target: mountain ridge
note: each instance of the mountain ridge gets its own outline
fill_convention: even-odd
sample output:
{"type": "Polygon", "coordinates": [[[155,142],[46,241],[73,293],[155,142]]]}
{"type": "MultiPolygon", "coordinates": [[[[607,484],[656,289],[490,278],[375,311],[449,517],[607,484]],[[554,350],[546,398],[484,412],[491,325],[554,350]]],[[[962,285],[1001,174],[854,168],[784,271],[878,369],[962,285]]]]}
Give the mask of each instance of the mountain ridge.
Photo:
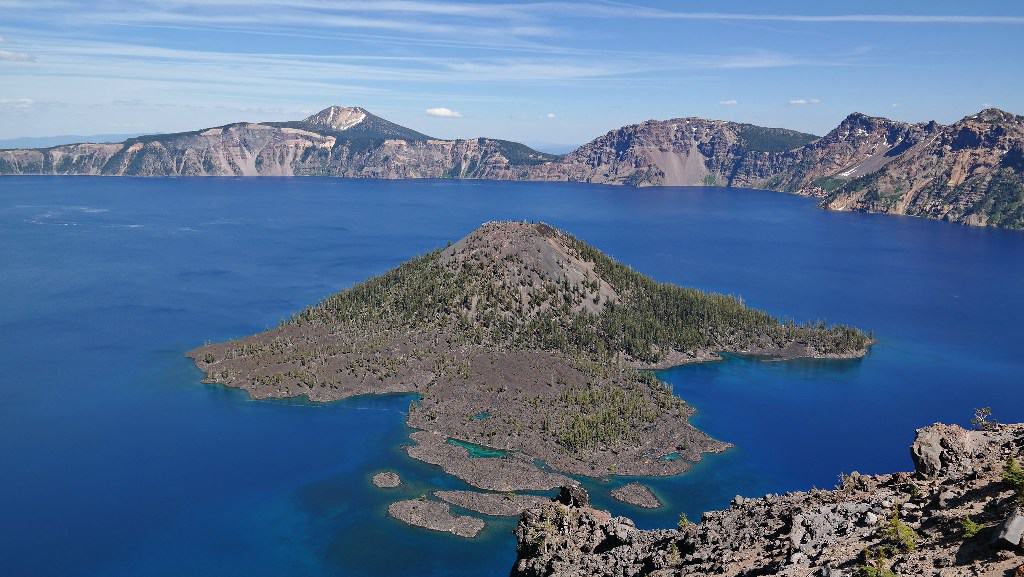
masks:
{"type": "Polygon", "coordinates": [[[237,123],[187,132],[141,136],[110,144],[79,143],[46,148],[0,150],[0,174],[60,174],[158,176],[327,176],[358,178],[438,178],[561,181],[637,186],[722,186],[766,189],[819,198],[822,208],[911,215],[972,225],[1024,229],[1024,117],[990,107],[945,126],[936,122],[909,123],[855,112],[844,118],[837,127],[821,137],[788,129],[690,117],[646,121],[613,129],[564,155],[546,154],[516,142],[492,138],[438,139],[388,121],[360,107],[332,106],[298,121],[237,123]]]}

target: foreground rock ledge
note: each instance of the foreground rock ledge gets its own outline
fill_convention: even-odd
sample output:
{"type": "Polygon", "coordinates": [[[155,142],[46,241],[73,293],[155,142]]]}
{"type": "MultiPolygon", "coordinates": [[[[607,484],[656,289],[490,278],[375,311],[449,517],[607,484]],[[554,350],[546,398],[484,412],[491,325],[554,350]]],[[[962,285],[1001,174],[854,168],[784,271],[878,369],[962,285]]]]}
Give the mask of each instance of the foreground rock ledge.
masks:
{"type": "Polygon", "coordinates": [[[392,517],[411,525],[443,532],[448,532],[461,537],[473,538],[486,526],[484,521],[474,517],[452,515],[448,504],[440,502],[417,499],[395,502],[388,507],[388,514],[392,517]]]}
{"type": "Polygon", "coordinates": [[[1024,451],[1024,425],[1000,425],[984,431],[968,431],[958,426],[936,425],[919,430],[912,450],[916,464],[916,472],[874,476],[851,474],[834,490],[815,490],[751,499],[735,498],[729,509],[706,513],[699,524],[671,530],[638,530],[631,520],[591,508],[583,496],[525,511],[517,527],[518,557],[512,572],[513,577],[568,576],[721,576],[852,577],[888,574],[863,572],[865,550],[878,550],[894,513],[902,524],[918,534],[912,550],[894,548],[879,565],[896,576],[979,577],[1015,577],[1024,573],[1024,551],[1021,544],[1024,522],[1014,490],[1001,478],[1004,466],[1010,456],[1020,460],[1024,451]],[[965,536],[964,520],[968,518],[981,528],[972,537],[965,536]]]}
{"type": "Polygon", "coordinates": [[[630,483],[614,490],[610,493],[612,497],[619,501],[639,507],[651,509],[658,508],[662,506],[661,502],[648,487],[639,483],[630,483]]]}

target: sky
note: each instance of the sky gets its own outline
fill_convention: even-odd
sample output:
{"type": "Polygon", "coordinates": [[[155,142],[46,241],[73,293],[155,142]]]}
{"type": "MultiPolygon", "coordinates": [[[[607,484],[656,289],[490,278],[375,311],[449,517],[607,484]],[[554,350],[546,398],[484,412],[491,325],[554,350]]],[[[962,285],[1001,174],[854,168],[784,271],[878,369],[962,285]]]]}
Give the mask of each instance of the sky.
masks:
{"type": "Polygon", "coordinates": [[[330,105],[359,106],[390,120],[437,137],[497,137],[550,147],[582,143],[622,125],[648,120],[688,116],[726,119],[824,134],[853,111],[905,120],[951,122],[991,105],[1024,114],[1024,1],[807,2],[608,2],[544,1],[513,3],[430,0],[0,0],[0,138],[73,134],[174,132],[240,121],[298,120],[330,105]]]}

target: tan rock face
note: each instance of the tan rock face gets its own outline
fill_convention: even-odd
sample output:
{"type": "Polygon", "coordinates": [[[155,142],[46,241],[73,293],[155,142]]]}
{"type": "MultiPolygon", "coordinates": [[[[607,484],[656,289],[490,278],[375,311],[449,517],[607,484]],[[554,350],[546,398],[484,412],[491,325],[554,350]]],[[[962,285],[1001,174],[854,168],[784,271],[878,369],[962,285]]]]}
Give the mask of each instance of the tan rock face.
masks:
{"type": "Polygon", "coordinates": [[[313,175],[365,178],[463,178],[566,181],[638,186],[682,186],[705,185],[763,188],[822,198],[825,208],[913,215],[978,225],[1024,229],[1024,118],[991,108],[948,126],[931,123],[911,124],[853,113],[822,138],[787,130],[696,118],[653,120],[613,130],[561,158],[541,153],[519,144],[493,139],[437,140],[379,118],[360,108],[334,106],[295,123],[241,123],[197,132],[136,138],[118,145],[77,144],[46,149],[0,151],[0,174],[90,174],[147,176],[208,175],[260,176],[313,175]]]}
{"type": "Polygon", "coordinates": [[[830,194],[823,203],[827,208],[913,215],[971,224],[1024,228],[1024,118],[994,109],[988,109],[948,126],[931,125],[922,138],[869,176],[847,183],[830,194]]]}

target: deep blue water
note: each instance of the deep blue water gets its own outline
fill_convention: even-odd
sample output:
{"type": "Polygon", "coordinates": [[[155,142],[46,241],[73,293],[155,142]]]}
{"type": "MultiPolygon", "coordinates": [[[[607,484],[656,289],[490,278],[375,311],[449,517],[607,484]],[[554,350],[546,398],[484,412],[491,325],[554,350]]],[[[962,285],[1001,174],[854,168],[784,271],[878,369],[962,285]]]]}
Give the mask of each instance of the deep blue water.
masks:
{"type": "Polygon", "coordinates": [[[565,184],[427,181],[392,182],[315,179],[139,179],[135,178],[0,178],[0,567],[10,576],[137,576],[506,575],[514,557],[513,521],[495,519],[475,542],[407,527],[384,516],[390,500],[463,484],[403,455],[405,396],[359,398],[320,407],[300,402],[253,402],[238,392],[206,385],[182,353],[198,344],[256,332],[329,293],[464,235],[487,219],[541,219],[565,229],[657,279],[737,295],[778,315],[850,323],[875,332],[879,342],[864,361],[767,363],[742,359],[673,369],[661,375],[699,410],[695,424],[738,447],[705,460],[686,476],[648,480],[668,506],[652,514],[610,501],[604,491],[625,480],[588,481],[597,502],[648,527],[673,525],[681,510],[693,518],[741,493],[748,495],[832,485],[842,471],[880,472],[910,467],[907,448],[915,428],[938,420],[967,422],[974,407],[991,405],[1000,420],[1023,420],[1024,234],[903,218],[824,212],[807,199],[767,192],[697,188],[635,189],[565,184]],[[368,478],[383,467],[398,470],[408,485],[392,493],[372,488],[368,478]]]}

